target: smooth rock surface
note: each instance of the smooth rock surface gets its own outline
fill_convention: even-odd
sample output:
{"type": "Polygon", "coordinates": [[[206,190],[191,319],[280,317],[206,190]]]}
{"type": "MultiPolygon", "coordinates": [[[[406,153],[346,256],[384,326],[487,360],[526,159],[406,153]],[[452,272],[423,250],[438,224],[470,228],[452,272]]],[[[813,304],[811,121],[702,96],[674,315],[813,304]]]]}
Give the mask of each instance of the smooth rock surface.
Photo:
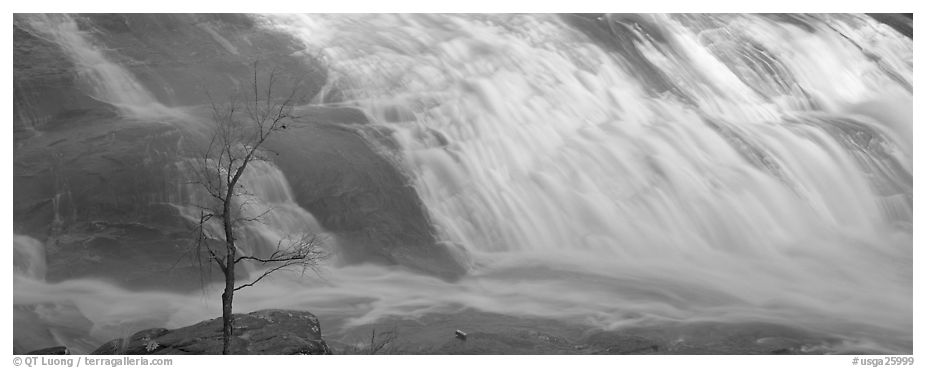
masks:
{"type": "MultiPolygon", "coordinates": [[[[331,354],[330,349],[322,338],[321,329],[318,319],[310,312],[287,310],[261,310],[245,314],[235,314],[233,336],[230,346],[231,354],[285,355],[304,354],[310,355],[331,354]]],[[[113,355],[160,354],[181,355],[186,354],[209,355],[217,355],[222,353],[222,318],[217,318],[174,330],[159,328],[146,329],[135,333],[127,339],[118,338],[104,344],[91,353],[95,355],[113,355]]]]}

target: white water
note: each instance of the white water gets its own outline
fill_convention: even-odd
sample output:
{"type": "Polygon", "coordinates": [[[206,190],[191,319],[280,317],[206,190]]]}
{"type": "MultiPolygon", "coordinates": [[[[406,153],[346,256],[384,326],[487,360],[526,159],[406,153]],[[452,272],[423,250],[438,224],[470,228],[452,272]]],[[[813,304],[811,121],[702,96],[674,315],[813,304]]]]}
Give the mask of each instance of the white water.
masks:
{"type": "Polygon", "coordinates": [[[163,105],[124,67],[107,56],[105,50],[96,44],[92,34],[79,28],[77,22],[71,14],[31,14],[24,17],[34,35],[58,45],[65,53],[76,68],[80,79],[88,86],[91,97],[114,106],[124,115],[146,119],[177,115],[178,113],[163,105]]]}
{"type": "MultiPolygon", "coordinates": [[[[637,313],[655,320],[719,319],[766,319],[838,333],[864,335],[852,323],[869,324],[871,332],[911,336],[912,212],[910,92],[887,72],[909,85],[912,80],[912,43],[875,21],[853,16],[810,17],[815,32],[753,16],[647,16],[667,42],[639,42],[636,47],[696,104],[687,104],[670,94],[655,94],[620,56],[610,55],[554,16],[490,15],[268,15],[270,25],[300,37],[311,50],[323,49],[349,104],[364,109],[376,124],[391,127],[402,148],[401,157],[443,238],[460,243],[485,260],[474,273],[486,276],[507,268],[560,267],[583,274],[575,280],[520,278],[504,300],[508,312],[524,311],[520,302],[553,307],[564,317],[574,310],[614,325],[635,323],[620,316],[637,313]],[[589,283],[586,277],[607,279],[606,292],[589,283]],[[560,295],[548,283],[565,285],[560,295]],[[853,139],[858,136],[872,137],[866,144],[853,139]],[[881,58],[874,61],[858,48],[881,58]]],[[[506,286],[493,284],[461,304],[476,305],[506,286]]]]}
{"type": "MultiPolygon", "coordinates": [[[[326,233],[313,216],[295,202],[293,193],[283,173],[271,163],[264,161],[252,161],[241,179],[242,188],[233,200],[232,208],[239,208],[240,212],[235,215],[241,230],[237,244],[241,253],[258,257],[267,257],[275,251],[283,249],[306,234],[315,234],[319,244],[330,250],[336,247],[336,236],[326,233]]],[[[178,184],[179,196],[172,201],[178,208],[183,216],[193,224],[198,223],[202,214],[202,207],[218,208],[218,203],[198,184],[178,184]]],[[[220,219],[216,216],[204,223],[205,233],[208,238],[224,241],[224,230],[220,219]]],[[[183,177],[178,183],[187,183],[196,182],[199,177],[194,174],[198,164],[194,161],[185,161],[178,164],[183,177]]],[[[256,271],[255,264],[243,263],[248,271],[256,271]]]]}
{"type": "MultiPolygon", "coordinates": [[[[166,292],[136,292],[119,288],[101,280],[85,279],[69,280],[57,283],[45,283],[45,245],[39,240],[24,235],[14,235],[14,305],[25,308],[15,310],[15,319],[30,321],[16,327],[17,340],[27,341],[41,340],[46,345],[64,345],[79,353],[87,353],[107,340],[130,335],[140,329],[161,326],[176,328],[214,317],[221,313],[221,304],[216,302],[222,286],[207,285],[201,294],[183,295],[166,292]],[[47,332],[54,338],[51,342],[41,336],[47,332]]],[[[281,171],[269,162],[253,161],[242,177],[240,195],[236,197],[233,206],[241,209],[240,218],[253,219],[242,223],[238,241],[239,253],[267,258],[280,245],[285,248],[290,241],[297,240],[304,234],[315,234],[321,247],[329,249],[337,247],[337,237],[324,231],[313,216],[295,203],[292,191],[281,171]]],[[[200,185],[186,184],[195,180],[190,162],[179,162],[178,167],[185,176],[178,178],[178,190],[172,201],[192,225],[198,223],[200,216],[199,206],[210,203],[208,195],[200,185]]],[[[205,225],[207,237],[221,241],[225,237],[221,225],[215,219],[205,225]]],[[[242,272],[253,274],[251,280],[258,275],[259,265],[243,262],[242,272]]],[[[292,291],[277,289],[278,293],[267,300],[272,304],[292,291]]],[[[235,304],[239,311],[252,311],[251,302],[240,301],[235,304]]],[[[279,272],[284,282],[292,277],[284,270],[279,272]]],[[[214,267],[208,260],[204,267],[214,267]]],[[[300,270],[295,270],[296,277],[301,276],[300,270]]],[[[239,291],[238,296],[249,294],[239,291]]]]}
{"type": "MultiPolygon", "coordinates": [[[[753,16],[706,17],[650,16],[668,41],[637,43],[637,48],[695,104],[649,87],[626,60],[609,53],[552,15],[275,15],[266,17],[267,25],[299,36],[312,51],[323,49],[349,104],[363,109],[377,125],[390,127],[402,148],[398,153],[443,238],[463,245],[475,256],[471,273],[454,284],[395,268],[367,265],[328,269],[322,279],[279,276],[236,294],[236,311],[289,307],[313,311],[324,321],[345,318],[350,328],[387,316],[414,317],[469,307],[491,312],[569,320],[606,328],[702,321],[779,323],[845,339],[848,345],[909,353],[912,345],[912,259],[911,92],[896,80],[912,82],[912,43],[872,20],[834,15],[815,25],[815,32],[753,16]],[[872,61],[858,47],[880,57],[872,61]],[[745,40],[762,46],[761,50],[747,47],[745,40]]],[[[132,292],[91,280],[72,280],[51,285],[32,279],[16,278],[15,304],[71,304],[94,324],[89,335],[104,340],[133,327],[177,327],[219,315],[218,288],[194,295],[132,292]]],[[[249,184],[278,210],[266,224],[249,232],[274,245],[273,237],[316,222],[294,203],[284,177],[268,166],[249,184]]]]}
{"type": "Polygon", "coordinates": [[[44,280],[47,267],[45,257],[45,252],[44,245],[36,239],[22,235],[14,234],[13,245],[13,256],[14,274],[23,277],[40,280],[44,280]]]}

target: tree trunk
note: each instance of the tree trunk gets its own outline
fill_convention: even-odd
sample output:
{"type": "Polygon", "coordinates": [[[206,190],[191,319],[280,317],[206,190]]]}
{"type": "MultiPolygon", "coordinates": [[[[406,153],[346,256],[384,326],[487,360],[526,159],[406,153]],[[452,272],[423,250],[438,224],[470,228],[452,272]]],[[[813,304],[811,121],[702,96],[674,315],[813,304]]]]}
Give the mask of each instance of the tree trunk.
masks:
{"type": "Polygon", "coordinates": [[[223,313],[223,349],[222,354],[225,355],[229,354],[230,340],[232,336],[233,325],[232,306],[235,288],[235,265],[236,251],[235,242],[232,225],[230,219],[229,203],[231,199],[231,191],[224,204],[224,211],[223,222],[226,239],[226,266],[224,271],[225,281],[225,288],[222,295],[223,313]]]}
{"type": "Polygon", "coordinates": [[[226,279],[226,288],[222,295],[222,300],[223,312],[222,316],[223,322],[223,347],[222,354],[225,355],[229,354],[230,341],[232,334],[232,328],[233,320],[232,316],[233,286],[233,280],[231,283],[228,281],[229,277],[227,274],[226,279]]]}

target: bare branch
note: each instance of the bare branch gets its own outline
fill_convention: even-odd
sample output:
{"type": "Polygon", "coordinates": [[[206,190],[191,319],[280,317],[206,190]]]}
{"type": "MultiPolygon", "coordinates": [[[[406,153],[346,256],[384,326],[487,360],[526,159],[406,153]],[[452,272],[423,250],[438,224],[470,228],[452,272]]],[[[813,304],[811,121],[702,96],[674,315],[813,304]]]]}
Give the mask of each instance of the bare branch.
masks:
{"type": "Polygon", "coordinates": [[[327,258],[327,254],[322,250],[316,236],[308,234],[304,234],[301,238],[290,243],[290,246],[285,248],[281,247],[283,240],[278,241],[277,249],[268,257],[261,257],[249,255],[236,257],[235,263],[246,261],[251,261],[263,264],[272,264],[273,266],[263,271],[262,274],[253,281],[239,286],[235,288],[236,291],[255,284],[274,272],[287,268],[295,266],[299,266],[304,274],[306,269],[311,269],[317,271],[317,267],[323,259],[327,258]]]}
{"type": "Polygon", "coordinates": [[[267,276],[274,272],[289,266],[288,264],[282,264],[271,269],[264,271],[258,278],[251,282],[237,286],[232,290],[237,291],[243,288],[255,285],[257,283],[267,276]]]}
{"type": "Polygon", "coordinates": [[[316,264],[327,256],[326,252],[322,249],[320,239],[316,236],[312,234],[304,234],[298,239],[290,242],[288,247],[283,247],[284,238],[278,241],[276,249],[268,257],[261,257],[250,255],[243,255],[236,258],[235,263],[247,260],[263,263],[271,263],[299,261],[308,265],[312,264],[316,264]]]}
{"type": "Polygon", "coordinates": [[[275,90],[281,81],[277,67],[272,68],[266,78],[266,85],[260,85],[259,61],[253,61],[250,90],[243,88],[231,97],[228,103],[220,106],[207,91],[214,127],[212,134],[202,154],[189,162],[194,179],[187,184],[196,184],[206,195],[196,194],[196,201],[204,202],[191,205],[201,211],[197,226],[196,257],[201,269],[211,269],[204,266],[204,261],[216,263],[225,276],[225,287],[222,295],[223,307],[223,353],[227,353],[232,329],[232,303],[234,292],[257,283],[272,273],[286,269],[300,267],[303,273],[309,268],[318,272],[318,265],[327,255],[314,235],[304,234],[294,241],[281,239],[269,256],[262,254],[238,254],[237,236],[247,239],[241,232],[245,223],[262,219],[274,209],[269,207],[256,216],[250,214],[253,196],[242,183],[242,179],[254,160],[267,160],[263,145],[277,131],[285,128],[285,122],[291,118],[300,88],[297,82],[283,99],[274,99],[275,90]],[[235,287],[236,265],[241,262],[252,262],[266,267],[253,281],[235,287]],[[211,243],[218,240],[224,240],[224,251],[211,243]],[[214,234],[218,231],[216,220],[220,220],[223,234],[214,234]],[[211,261],[202,259],[207,256],[211,261]]]}

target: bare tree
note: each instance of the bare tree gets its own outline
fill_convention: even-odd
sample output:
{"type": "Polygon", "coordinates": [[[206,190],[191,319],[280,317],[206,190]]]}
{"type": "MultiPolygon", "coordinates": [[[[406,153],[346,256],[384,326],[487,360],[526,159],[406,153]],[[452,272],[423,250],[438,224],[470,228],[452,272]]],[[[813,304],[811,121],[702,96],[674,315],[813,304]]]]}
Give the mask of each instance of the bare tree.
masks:
{"type": "Polygon", "coordinates": [[[224,276],[224,290],[222,294],[223,354],[228,354],[233,328],[232,306],[235,292],[245,287],[252,286],[274,272],[290,268],[315,271],[326,254],[318,237],[311,233],[300,234],[294,238],[283,237],[267,255],[254,251],[246,252],[239,248],[238,237],[248,222],[260,221],[272,208],[255,215],[245,210],[252,196],[242,183],[242,177],[253,162],[266,159],[262,146],[273,135],[286,128],[286,123],[292,119],[294,106],[302,97],[298,83],[288,87],[285,94],[277,93],[279,76],[275,68],[264,79],[258,74],[258,64],[254,63],[250,87],[242,98],[230,98],[229,102],[220,106],[210,97],[214,127],[209,143],[192,165],[197,178],[192,182],[205,192],[202,202],[195,204],[200,210],[195,254],[201,269],[210,267],[208,263],[214,263],[224,276]],[[239,262],[257,264],[262,271],[250,281],[236,285],[236,272],[239,262]]]}

